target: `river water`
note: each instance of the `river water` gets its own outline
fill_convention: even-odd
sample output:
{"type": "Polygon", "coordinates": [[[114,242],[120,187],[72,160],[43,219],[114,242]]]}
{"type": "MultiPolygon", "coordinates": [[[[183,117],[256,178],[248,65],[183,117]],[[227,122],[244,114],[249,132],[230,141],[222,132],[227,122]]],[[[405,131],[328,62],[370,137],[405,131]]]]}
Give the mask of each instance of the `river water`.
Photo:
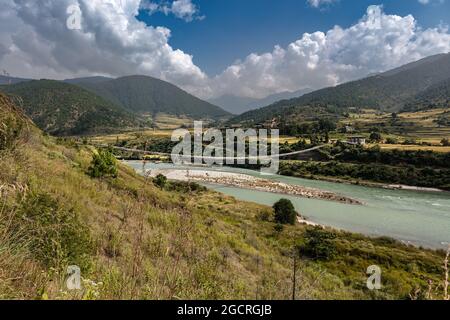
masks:
{"type": "MultiPolygon", "coordinates": [[[[363,201],[365,206],[346,205],[334,202],[297,197],[216,185],[208,185],[208,187],[241,200],[249,201],[271,206],[277,201],[282,198],[290,199],[301,214],[309,220],[313,222],[343,230],[360,233],[371,236],[389,236],[406,243],[432,248],[446,248],[450,242],[450,193],[444,192],[429,192],[398,190],[392,190],[321,181],[316,181],[275,175],[271,176],[260,176],[258,171],[226,167],[201,169],[202,170],[213,170],[217,171],[241,173],[266,179],[274,180],[289,184],[315,188],[330,191],[363,201]]],[[[146,163],[146,169],[183,169],[170,164],[164,164],[146,163]]],[[[142,173],[142,161],[126,161],[126,163],[142,173]]]]}

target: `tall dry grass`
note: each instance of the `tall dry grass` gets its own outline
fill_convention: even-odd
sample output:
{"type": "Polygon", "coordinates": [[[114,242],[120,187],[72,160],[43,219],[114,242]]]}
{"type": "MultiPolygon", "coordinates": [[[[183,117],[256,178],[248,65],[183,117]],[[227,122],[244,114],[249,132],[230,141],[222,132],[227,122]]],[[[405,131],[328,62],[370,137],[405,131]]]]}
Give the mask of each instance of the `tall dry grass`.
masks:
{"type": "Polygon", "coordinates": [[[448,293],[449,283],[449,267],[450,249],[450,245],[449,245],[444,262],[444,270],[445,274],[444,281],[444,300],[450,300],[449,291],[448,293]]]}

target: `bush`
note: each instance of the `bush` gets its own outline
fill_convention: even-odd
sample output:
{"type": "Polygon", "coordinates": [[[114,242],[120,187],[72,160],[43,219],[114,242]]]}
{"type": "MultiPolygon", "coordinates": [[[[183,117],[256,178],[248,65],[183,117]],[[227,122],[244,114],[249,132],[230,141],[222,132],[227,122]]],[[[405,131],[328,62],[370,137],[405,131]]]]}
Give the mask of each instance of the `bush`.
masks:
{"type": "Polygon", "coordinates": [[[6,150],[10,150],[14,149],[23,129],[23,124],[15,119],[11,117],[6,119],[2,119],[0,126],[0,151],[6,150]]]}
{"type": "Polygon", "coordinates": [[[441,140],[441,144],[444,146],[450,146],[450,142],[449,139],[444,138],[444,139],[441,140]]]}
{"type": "Polygon", "coordinates": [[[207,188],[199,184],[194,182],[190,182],[176,181],[167,182],[167,178],[164,176],[160,177],[156,177],[154,182],[155,184],[156,185],[162,189],[167,189],[165,190],[175,192],[182,193],[197,193],[204,192],[208,189],[207,188]]]}
{"type": "Polygon", "coordinates": [[[375,142],[380,142],[382,139],[382,135],[378,132],[372,132],[370,135],[370,141],[375,142]]]}
{"type": "Polygon", "coordinates": [[[283,232],[284,228],[285,227],[281,224],[276,224],[274,227],[274,231],[278,233],[279,233],[283,232]]]}
{"type": "Polygon", "coordinates": [[[275,203],[273,207],[275,215],[275,222],[279,224],[289,224],[294,225],[296,222],[297,217],[297,213],[291,201],[286,199],[282,199],[275,203]]]}
{"type": "Polygon", "coordinates": [[[258,220],[265,222],[267,222],[271,221],[272,217],[272,213],[268,210],[263,210],[259,212],[256,217],[257,217],[258,220]]]}
{"type": "Polygon", "coordinates": [[[386,140],[386,144],[398,144],[398,140],[394,138],[387,138],[386,140]]]}
{"type": "Polygon", "coordinates": [[[403,143],[403,145],[417,145],[417,141],[414,139],[406,139],[403,143]]]}
{"type": "Polygon", "coordinates": [[[167,177],[161,174],[158,174],[153,180],[154,185],[161,189],[164,189],[167,184],[167,177]]]}
{"type": "Polygon", "coordinates": [[[305,237],[305,241],[303,245],[299,246],[299,253],[315,260],[322,260],[327,261],[331,260],[336,256],[337,252],[336,246],[333,240],[336,238],[336,234],[328,231],[320,227],[314,227],[314,228],[306,230],[305,237]]]}
{"type": "Polygon", "coordinates": [[[88,170],[88,174],[93,178],[97,178],[110,177],[116,178],[118,174],[117,162],[115,157],[109,151],[101,150],[97,153],[99,154],[94,154],[93,159],[90,166],[88,170]]]}

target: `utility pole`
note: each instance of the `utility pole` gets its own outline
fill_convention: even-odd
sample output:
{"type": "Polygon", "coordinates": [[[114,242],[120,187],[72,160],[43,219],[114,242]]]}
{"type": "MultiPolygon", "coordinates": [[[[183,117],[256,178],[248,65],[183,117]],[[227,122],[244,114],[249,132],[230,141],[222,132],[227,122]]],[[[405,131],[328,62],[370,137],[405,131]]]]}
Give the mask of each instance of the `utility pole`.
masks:
{"type": "Polygon", "coordinates": [[[259,300],[260,286],[260,261],[261,263],[260,258],[258,255],[256,259],[257,267],[257,275],[258,277],[256,281],[256,300],[259,300]]]}
{"type": "Polygon", "coordinates": [[[8,78],[8,85],[11,85],[11,81],[10,74],[5,70],[3,70],[3,75],[8,78]]]}
{"type": "Polygon", "coordinates": [[[297,262],[297,256],[295,248],[294,247],[293,254],[293,281],[292,296],[292,300],[295,301],[296,299],[296,280],[297,262]]]}

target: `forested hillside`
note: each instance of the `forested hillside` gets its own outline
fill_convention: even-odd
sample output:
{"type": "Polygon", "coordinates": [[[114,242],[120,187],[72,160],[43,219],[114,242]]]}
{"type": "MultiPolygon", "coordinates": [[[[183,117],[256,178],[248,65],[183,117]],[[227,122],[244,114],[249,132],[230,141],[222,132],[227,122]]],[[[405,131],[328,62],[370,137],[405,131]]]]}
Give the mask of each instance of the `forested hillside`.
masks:
{"type": "Polygon", "coordinates": [[[444,99],[448,91],[448,81],[450,81],[450,54],[442,54],[435,56],[429,57],[414,63],[384,73],[360,80],[347,83],[337,86],[316,91],[298,98],[279,102],[259,110],[251,111],[233,119],[233,123],[249,121],[254,122],[260,122],[278,116],[288,118],[296,114],[295,108],[307,106],[312,107],[323,106],[344,112],[349,109],[361,109],[366,108],[375,109],[386,112],[398,112],[409,106],[413,105],[415,109],[421,109],[428,106],[427,103],[445,103],[444,99]]]}
{"type": "Polygon", "coordinates": [[[143,114],[152,114],[163,113],[175,115],[183,115],[198,119],[210,118],[217,119],[230,116],[229,113],[216,106],[195,97],[175,86],[167,82],[154,78],[143,76],[130,76],[108,81],[100,81],[96,82],[88,81],[78,81],[78,84],[110,101],[115,103],[132,112],[143,114]]]}
{"type": "Polygon", "coordinates": [[[98,132],[110,132],[118,129],[135,128],[144,123],[134,115],[120,107],[78,86],[57,81],[45,80],[24,82],[12,85],[0,86],[0,90],[10,95],[14,100],[37,125],[43,130],[54,135],[75,135],[90,134],[98,132]]]}

